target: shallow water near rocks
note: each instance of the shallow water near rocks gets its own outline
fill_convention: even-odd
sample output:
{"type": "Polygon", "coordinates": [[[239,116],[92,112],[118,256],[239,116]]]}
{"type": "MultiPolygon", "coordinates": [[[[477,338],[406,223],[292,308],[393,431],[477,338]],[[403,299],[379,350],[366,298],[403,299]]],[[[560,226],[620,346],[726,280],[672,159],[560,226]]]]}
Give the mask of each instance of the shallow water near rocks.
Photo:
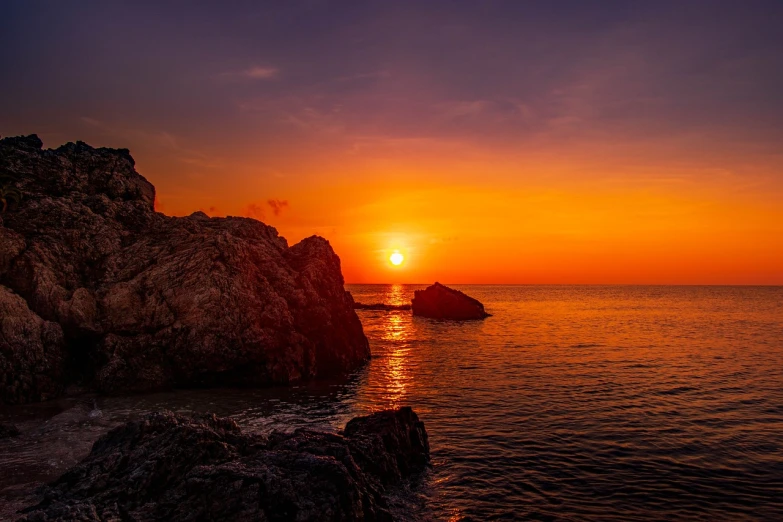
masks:
{"type": "MultiPolygon", "coordinates": [[[[0,410],[0,422],[15,422],[23,435],[0,442],[0,520],[9,519],[36,485],[56,477],[86,455],[95,439],[113,426],[151,410],[208,411],[233,417],[244,429],[259,432],[303,426],[335,430],[357,415],[400,405],[413,405],[430,434],[434,466],[421,480],[391,499],[401,518],[445,520],[783,520],[783,287],[475,286],[454,286],[481,300],[492,317],[478,322],[440,322],[412,317],[409,311],[358,311],[374,353],[371,362],[348,381],[259,390],[192,390],[124,397],[82,397],[0,410]]],[[[348,285],[357,302],[403,304],[420,285],[348,285]]]]}

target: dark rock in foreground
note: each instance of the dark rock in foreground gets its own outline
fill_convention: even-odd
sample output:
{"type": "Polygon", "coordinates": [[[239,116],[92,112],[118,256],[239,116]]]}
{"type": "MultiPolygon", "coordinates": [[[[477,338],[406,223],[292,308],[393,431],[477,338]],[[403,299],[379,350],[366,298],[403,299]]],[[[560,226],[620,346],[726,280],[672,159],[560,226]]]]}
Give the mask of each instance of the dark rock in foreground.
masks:
{"type": "Polygon", "coordinates": [[[170,413],[157,413],[114,429],[96,442],[89,456],[45,489],[42,502],[23,511],[25,521],[73,520],[84,521],[115,520],[151,521],[240,520],[299,521],[387,521],[392,519],[383,496],[385,486],[394,484],[424,469],[429,459],[429,446],[424,425],[409,407],[353,419],[347,424],[343,435],[301,429],[289,434],[276,432],[267,437],[243,434],[233,421],[212,416],[183,416],[170,413]]]}
{"type": "Polygon", "coordinates": [[[411,310],[411,304],[392,305],[381,303],[373,303],[369,304],[354,302],[354,309],[373,310],[389,311],[404,310],[411,310]]]}
{"type": "Polygon", "coordinates": [[[43,150],[41,140],[34,136],[0,139],[0,172],[16,178],[14,185],[23,195],[21,202],[0,216],[0,402],[20,403],[57,398],[68,384],[83,384],[103,392],[141,391],[180,386],[253,386],[285,383],[353,371],[369,357],[368,343],[341,274],[340,261],[327,241],[314,235],[291,247],[272,227],[248,218],[210,218],[199,211],[185,218],[169,217],[154,211],[155,188],[135,171],[133,159],[126,149],[93,148],[81,142],[67,144],[55,150],[43,150]]]}
{"type": "Polygon", "coordinates": [[[3,439],[20,435],[19,430],[14,425],[10,424],[4,424],[0,423],[0,439],[3,439]]]}
{"type": "Polygon", "coordinates": [[[445,286],[437,282],[425,289],[415,291],[412,303],[413,315],[437,319],[462,320],[483,319],[491,315],[485,312],[483,304],[477,300],[459,291],[445,286]]]}

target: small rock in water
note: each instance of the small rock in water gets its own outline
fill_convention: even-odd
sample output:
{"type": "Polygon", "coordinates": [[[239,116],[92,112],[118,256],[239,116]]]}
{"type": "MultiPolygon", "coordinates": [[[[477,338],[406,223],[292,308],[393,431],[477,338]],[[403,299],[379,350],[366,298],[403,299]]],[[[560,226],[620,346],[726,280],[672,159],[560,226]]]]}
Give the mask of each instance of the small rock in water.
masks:
{"type": "Polygon", "coordinates": [[[413,315],[437,319],[463,320],[482,319],[491,316],[485,311],[482,303],[457,290],[445,286],[437,282],[423,290],[415,290],[412,302],[413,315]]]}

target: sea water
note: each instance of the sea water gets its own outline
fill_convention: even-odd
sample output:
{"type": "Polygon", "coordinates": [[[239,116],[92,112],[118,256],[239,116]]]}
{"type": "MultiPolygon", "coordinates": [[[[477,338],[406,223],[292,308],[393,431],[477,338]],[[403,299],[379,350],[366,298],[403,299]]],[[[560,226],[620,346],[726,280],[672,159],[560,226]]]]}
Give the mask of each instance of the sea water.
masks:
{"type": "MultiPolygon", "coordinates": [[[[432,450],[432,468],[390,499],[399,518],[415,520],[783,520],[783,287],[549,286],[453,286],[482,301],[492,316],[482,321],[459,323],[413,318],[409,311],[358,311],[373,352],[371,362],[348,380],[260,390],[196,390],[138,396],[74,399],[0,410],[0,421],[14,421],[24,432],[19,439],[0,442],[0,517],[25,501],[27,490],[56,476],[87,454],[94,439],[111,427],[150,410],[209,411],[231,416],[246,430],[261,432],[305,426],[321,429],[339,429],[354,415],[410,404],[427,426],[432,450]]],[[[348,285],[357,302],[408,303],[417,285],[348,285]]]]}

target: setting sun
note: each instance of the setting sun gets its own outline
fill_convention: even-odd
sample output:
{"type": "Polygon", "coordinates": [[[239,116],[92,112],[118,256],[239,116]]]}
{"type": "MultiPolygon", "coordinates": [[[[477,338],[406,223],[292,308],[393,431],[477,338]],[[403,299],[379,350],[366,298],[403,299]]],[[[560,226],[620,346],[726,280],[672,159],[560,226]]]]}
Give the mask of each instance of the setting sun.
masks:
{"type": "Polygon", "coordinates": [[[0,520],[62,520],[66,513],[120,514],[147,522],[171,520],[556,520],[783,520],[783,71],[783,0],[542,1],[202,1],[187,10],[174,2],[0,1],[0,193],[0,520]],[[201,444],[191,459],[182,459],[191,441],[201,444]]]}

